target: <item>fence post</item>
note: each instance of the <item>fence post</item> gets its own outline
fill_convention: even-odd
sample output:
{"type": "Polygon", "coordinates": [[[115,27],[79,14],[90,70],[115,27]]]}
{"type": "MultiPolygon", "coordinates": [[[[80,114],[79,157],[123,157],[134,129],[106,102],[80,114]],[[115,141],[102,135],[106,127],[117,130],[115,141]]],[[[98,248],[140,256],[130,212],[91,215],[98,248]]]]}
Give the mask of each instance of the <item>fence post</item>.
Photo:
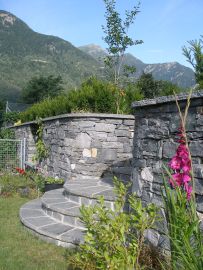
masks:
{"type": "Polygon", "coordinates": [[[23,138],[23,169],[25,169],[26,153],[26,138],[23,138]]]}

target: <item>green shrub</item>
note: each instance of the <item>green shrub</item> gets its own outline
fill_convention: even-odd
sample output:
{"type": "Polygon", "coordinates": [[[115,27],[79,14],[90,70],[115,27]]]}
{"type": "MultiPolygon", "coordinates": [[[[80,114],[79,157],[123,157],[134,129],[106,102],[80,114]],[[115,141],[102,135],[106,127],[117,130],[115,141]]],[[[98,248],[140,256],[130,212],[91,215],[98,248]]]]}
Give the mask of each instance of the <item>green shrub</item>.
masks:
{"type": "Polygon", "coordinates": [[[70,104],[69,106],[69,101],[67,95],[61,95],[51,99],[49,98],[41,102],[37,103],[32,106],[27,110],[26,111],[21,113],[20,116],[21,121],[23,122],[36,120],[38,118],[42,118],[49,117],[61,114],[70,113],[71,111],[70,104]]]}
{"type": "Polygon", "coordinates": [[[98,204],[89,207],[83,206],[80,209],[82,217],[81,219],[87,229],[85,237],[84,244],[81,244],[77,252],[68,256],[68,264],[75,269],[83,269],[88,270],[97,269],[124,270],[143,269],[140,263],[140,258],[141,252],[144,246],[144,231],[147,229],[152,228],[156,218],[158,210],[154,204],[149,204],[145,207],[143,207],[140,199],[134,194],[129,195],[127,200],[127,193],[129,186],[126,186],[115,178],[114,180],[115,190],[117,197],[114,211],[105,206],[104,198],[102,197],[98,200],[98,204]],[[129,212],[124,211],[126,200],[129,204],[131,211],[129,212]]]}
{"type": "Polygon", "coordinates": [[[115,113],[115,86],[109,83],[100,81],[95,78],[90,78],[90,79],[86,81],[82,84],[80,89],[71,91],[68,96],[71,106],[71,111],[86,111],[90,112],[111,113],[115,113]]]}
{"type": "Polygon", "coordinates": [[[25,188],[31,188],[31,189],[35,188],[35,186],[34,182],[27,178],[26,177],[14,174],[4,174],[0,176],[0,179],[1,193],[11,194],[16,193],[20,191],[20,189],[25,188]]]}

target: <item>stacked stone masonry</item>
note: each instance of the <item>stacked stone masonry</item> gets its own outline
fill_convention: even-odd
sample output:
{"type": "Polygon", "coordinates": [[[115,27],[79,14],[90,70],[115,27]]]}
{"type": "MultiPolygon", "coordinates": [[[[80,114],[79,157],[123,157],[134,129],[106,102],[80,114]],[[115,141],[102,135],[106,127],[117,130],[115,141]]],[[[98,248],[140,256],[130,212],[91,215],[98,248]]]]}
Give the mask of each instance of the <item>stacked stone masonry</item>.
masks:
{"type": "MultiPolygon", "coordinates": [[[[49,157],[41,164],[43,168],[49,175],[62,177],[66,180],[83,180],[87,184],[100,179],[108,179],[115,175],[124,180],[132,180],[132,191],[135,191],[141,198],[144,203],[153,202],[160,206],[160,214],[163,218],[157,225],[157,229],[146,232],[146,236],[153,244],[165,249],[169,248],[168,239],[163,235],[166,231],[166,225],[161,190],[163,187],[163,163],[167,164],[174,154],[178,145],[177,140],[178,129],[180,126],[180,120],[176,104],[174,97],[170,96],[150,100],[146,100],[134,103],[134,116],[101,114],[72,114],[49,118],[43,120],[44,128],[43,139],[49,151],[49,157]]],[[[199,91],[192,95],[186,126],[193,163],[194,168],[197,205],[197,209],[201,217],[203,217],[203,91],[199,91]]],[[[32,162],[32,158],[36,150],[35,146],[36,136],[36,125],[33,121],[15,128],[17,138],[27,138],[27,160],[32,162]]],[[[187,100],[187,95],[179,95],[178,98],[181,109],[185,108],[187,100]]]]}
{"type": "MultiPolygon", "coordinates": [[[[173,97],[164,97],[142,102],[135,102],[133,106],[135,110],[135,128],[133,154],[133,167],[132,171],[133,185],[133,191],[137,192],[145,203],[153,202],[162,207],[160,213],[164,218],[163,201],[161,195],[161,190],[163,186],[163,162],[167,165],[170,159],[174,156],[178,145],[177,140],[178,129],[180,126],[180,120],[176,103],[173,97]]],[[[197,201],[197,209],[201,217],[203,217],[203,91],[192,94],[191,102],[188,114],[186,127],[193,163],[195,179],[195,189],[197,201]]],[[[167,229],[164,223],[158,225],[158,231],[152,231],[148,232],[148,237],[154,244],[166,248],[168,244],[167,240],[161,235],[167,229]]],[[[184,110],[187,100],[187,95],[180,95],[178,98],[181,109],[184,110]]]]}
{"type": "MultiPolygon", "coordinates": [[[[43,168],[49,175],[62,177],[66,180],[75,179],[95,179],[112,177],[113,174],[125,180],[129,180],[131,175],[132,150],[134,130],[134,117],[130,115],[125,116],[121,115],[95,114],[70,114],[52,118],[44,119],[43,123],[44,127],[43,134],[43,140],[49,152],[48,158],[41,164],[43,168]]],[[[36,139],[36,123],[30,122],[15,128],[16,138],[21,138],[25,137],[27,140],[27,161],[32,163],[32,159],[36,151],[35,143],[36,139]]]]}

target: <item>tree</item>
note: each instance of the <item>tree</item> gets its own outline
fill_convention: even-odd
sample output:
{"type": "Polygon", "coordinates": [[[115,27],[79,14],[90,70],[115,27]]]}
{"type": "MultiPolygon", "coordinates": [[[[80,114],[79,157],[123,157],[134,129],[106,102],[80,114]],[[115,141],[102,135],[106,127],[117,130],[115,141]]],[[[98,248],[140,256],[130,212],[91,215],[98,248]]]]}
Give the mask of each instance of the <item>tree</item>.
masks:
{"type": "MultiPolygon", "coordinates": [[[[125,10],[125,18],[123,21],[120,15],[116,10],[116,0],[104,0],[106,10],[105,14],[106,22],[106,26],[102,26],[105,34],[104,41],[108,44],[107,52],[108,50],[108,55],[105,60],[106,66],[113,70],[114,78],[114,84],[119,85],[120,74],[122,69],[125,52],[128,47],[139,44],[144,42],[141,40],[133,40],[127,33],[130,26],[134,23],[136,16],[139,12],[139,3],[130,10],[125,10]]],[[[135,72],[135,67],[124,66],[123,69],[124,73],[128,73],[127,74],[135,72]]]]}
{"type": "Polygon", "coordinates": [[[137,85],[140,91],[144,96],[146,98],[153,98],[157,96],[158,96],[159,92],[158,85],[156,81],[154,79],[151,73],[145,73],[143,72],[139,79],[138,78],[137,85]]]}
{"type": "Polygon", "coordinates": [[[63,89],[62,84],[63,82],[61,76],[56,76],[50,75],[46,77],[44,76],[34,77],[29,81],[25,87],[22,92],[22,98],[25,103],[35,103],[43,100],[46,98],[50,97],[54,97],[61,93],[63,89]]]}
{"type": "MultiPolygon", "coordinates": [[[[190,45],[188,49],[186,46],[183,46],[182,51],[183,49],[183,54],[187,59],[188,62],[193,66],[195,73],[196,83],[198,83],[201,90],[202,88],[203,90],[203,39],[198,39],[200,40],[194,40],[188,41],[189,45],[190,45]]],[[[203,36],[200,37],[203,38],[203,36]]]]}
{"type": "Polygon", "coordinates": [[[168,81],[158,80],[156,80],[154,79],[152,74],[150,73],[145,73],[143,72],[136,84],[141,94],[143,94],[145,98],[154,98],[158,96],[162,96],[173,95],[174,92],[177,93],[181,92],[182,90],[181,88],[176,85],[175,85],[168,81]]]}

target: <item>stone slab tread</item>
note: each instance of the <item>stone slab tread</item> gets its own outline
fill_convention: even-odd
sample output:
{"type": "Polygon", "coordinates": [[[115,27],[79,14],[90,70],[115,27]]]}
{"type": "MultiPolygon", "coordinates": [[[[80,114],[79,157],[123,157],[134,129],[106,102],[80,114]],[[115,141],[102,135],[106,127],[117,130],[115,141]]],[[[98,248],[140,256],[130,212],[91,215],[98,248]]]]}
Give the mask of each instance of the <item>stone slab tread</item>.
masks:
{"type": "Polygon", "coordinates": [[[40,237],[40,235],[44,238],[53,239],[55,242],[58,241],[59,245],[63,245],[63,243],[75,245],[77,245],[83,241],[83,239],[84,231],[76,227],[65,224],[63,224],[60,222],[46,215],[44,211],[42,210],[41,205],[41,200],[39,199],[35,199],[23,205],[20,210],[20,219],[23,224],[31,230],[38,234],[40,237]]]}
{"type": "Polygon", "coordinates": [[[102,195],[106,201],[115,201],[116,196],[113,189],[113,185],[109,182],[105,182],[104,180],[98,180],[92,181],[94,180],[88,181],[89,180],[84,181],[84,179],[82,180],[75,180],[67,181],[64,186],[64,189],[67,194],[69,194],[78,196],[93,199],[97,199],[99,195],[100,196],[102,195]]]}

